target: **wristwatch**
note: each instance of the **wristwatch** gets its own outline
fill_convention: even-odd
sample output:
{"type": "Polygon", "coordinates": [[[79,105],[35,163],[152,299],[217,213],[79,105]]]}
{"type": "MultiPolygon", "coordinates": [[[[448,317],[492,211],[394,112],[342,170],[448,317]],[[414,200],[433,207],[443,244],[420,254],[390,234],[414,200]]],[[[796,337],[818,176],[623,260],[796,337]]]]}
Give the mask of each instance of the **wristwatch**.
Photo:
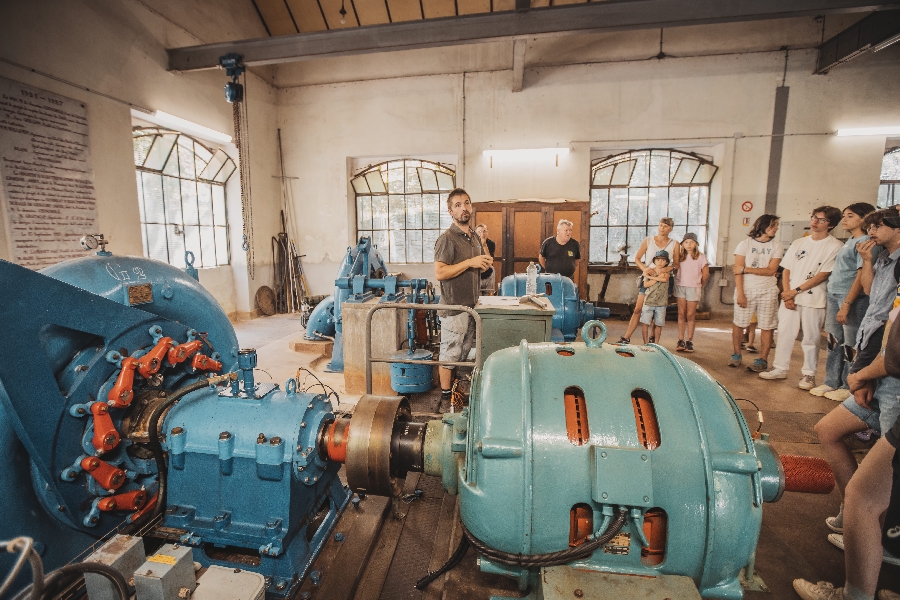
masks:
{"type": "Polygon", "coordinates": [[[802,293],[803,290],[799,286],[795,288],[795,291],[799,293],[802,293]]]}

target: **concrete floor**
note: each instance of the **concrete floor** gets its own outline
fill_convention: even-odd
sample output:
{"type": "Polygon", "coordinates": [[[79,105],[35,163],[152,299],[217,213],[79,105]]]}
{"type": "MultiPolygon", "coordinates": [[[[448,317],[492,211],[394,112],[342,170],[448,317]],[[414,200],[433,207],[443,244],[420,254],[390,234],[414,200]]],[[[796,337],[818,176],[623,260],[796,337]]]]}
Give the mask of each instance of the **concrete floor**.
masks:
{"type": "MultiPolygon", "coordinates": [[[[792,579],[800,577],[813,581],[827,580],[842,586],[844,570],[843,553],[826,541],[829,531],[824,522],[825,517],[836,514],[840,501],[838,492],[827,495],[786,493],[779,502],[765,505],[763,523],[758,545],[756,571],[769,592],[746,592],[745,599],[773,598],[788,599],[797,597],[791,585],[792,579]]],[[[824,457],[811,428],[820,417],[837,406],[835,402],[815,396],[797,388],[801,355],[799,344],[795,344],[789,378],[782,381],[765,381],[743,368],[735,369],[726,366],[731,350],[729,320],[699,321],[694,340],[696,353],[687,356],[705,369],[736,397],[752,400],[766,415],[763,431],[772,433],[771,441],[779,453],[824,457]]],[[[334,387],[341,396],[342,409],[354,405],[358,398],[344,395],[342,375],[324,373],[325,360],[315,354],[302,354],[291,351],[288,343],[301,333],[299,315],[278,315],[238,324],[236,330],[242,346],[256,345],[259,355],[259,366],[270,374],[273,380],[282,384],[301,366],[309,367],[327,385],[334,387]]],[[[900,592],[900,568],[883,564],[879,586],[900,592]]],[[[662,334],[662,346],[674,351],[677,334],[675,323],[669,323],[662,334]]],[[[608,320],[609,339],[616,340],[625,332],[626,322],[608,320]]],[[[870,444],[853,443],[861,461],[870,444]]],[[[824,376],[824,355],[819,362],[818,384],[824,376]]],[[[478,579],[473,562],[471,570],[459,567],[478,579]]],[[[745,354],[744,363],[749,364],[756,355],[745,354]]],[[[748,422],[753,429],[754,420],[750,411],[748,422]]],[[[444,594],[451,598],[452,583],[444,594]]],[[[742,408],[753,409],[748,403],[740,403],[742,408]]],[[[486,587],[492,587],[489,581],[483,581],[486,587]]],[[[640,340],[639,332],[632,340],[640,340]]]]}

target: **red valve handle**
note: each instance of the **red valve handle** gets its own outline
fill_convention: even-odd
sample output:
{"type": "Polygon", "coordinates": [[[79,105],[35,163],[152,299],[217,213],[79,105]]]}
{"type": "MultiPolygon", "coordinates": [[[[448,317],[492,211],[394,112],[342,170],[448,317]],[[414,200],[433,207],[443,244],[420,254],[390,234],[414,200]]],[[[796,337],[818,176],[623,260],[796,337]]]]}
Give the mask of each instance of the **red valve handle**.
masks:
{"type": "Polygon", "coordinates": [[[95,402],[91,405],[90,410],[94,417],[94,434],[92,440],[92,444],[97,451],[102,453],[107,452],[115,448],[120,441],[120,437],[109,414],[109,406],[104,402],[95,402]]]}
{"type": "Polygon", "coordinates": [[[111,490],[118,489],[125,481],[125,472],[96,457],[85,457],[81,462],[82,469],[92,476],[104,489],[111,490]]]}
{"type": "Polygon", "coordinates": [[[163,365],[163,359],[170,348],[175,344],[171,337],[162,337],[153,349],[139,359],[137,366],[139,372],[144,378],[148,378],[157,372],[163,365]]]}
{"type": "Polygon", "coordinates": [[[146,501],[146,491],[142,489],[132,491],[102,498],[98,503],[98,509],[102,511],[107,512],[118,510],[138,510],[142,508],[146,501]]]}
{"type": "Polygon", "coordinates": [[[168,352],[168,361],[171,366],[184,362],[202,347],[202,341],[198,340],[196,340],[186,343],[177,345],[171,348],[168,352]]]}
{"type": "Polygon", "coordinates": [[[130,405],[133,398],[133,384],[135,371],[138,363],[137,359],[131,357],[127,357],[121,360],[121,370],[115,384],[110,391],[108,395],[108,399],[111,406],[115,408],[124,408],[130,405]]]}
{"type": "Polygon", "coordinates": [[[155,507],[158,500],[158,492],[148,501],[147,501],[145,505],[136,512],[131,515],[127,520],[130,524],[134,522],[145,514],[151,511],[155,507]]]}
{"type": "Polygon", "coordinates": [[[218,371],[222,369],[222,363],[214,360],[202,354],[194,354],[191,365],[194,370],[201,370],[218,371]]]}

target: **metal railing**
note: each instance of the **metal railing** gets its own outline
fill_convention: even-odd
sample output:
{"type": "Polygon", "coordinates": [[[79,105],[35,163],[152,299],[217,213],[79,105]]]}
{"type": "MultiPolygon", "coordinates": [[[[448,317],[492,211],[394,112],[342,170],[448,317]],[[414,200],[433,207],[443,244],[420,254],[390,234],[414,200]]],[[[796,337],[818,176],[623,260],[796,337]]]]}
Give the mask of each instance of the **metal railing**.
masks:
{"type": "Polygon", "coordinates": [[[366,394],[372,394],[372,363],[392,363],[422,365],[466,366],[477,368],[482,367],[482,321],[480,316],[474,309],[459,305],[429,304],[399,303],[384,303],[374,305],[368,312],[366,316],[365,353],[366,377],[366,394]],[[372,329],[371,325],[374,313],[381,309],[443,311],[455,311],[466,312],[474,319],[476,328],[474,346],[476,352],[475,361],[460,361],[456,362],[435,360],[413,360],[390,357],[372,357],[372,329]]]}

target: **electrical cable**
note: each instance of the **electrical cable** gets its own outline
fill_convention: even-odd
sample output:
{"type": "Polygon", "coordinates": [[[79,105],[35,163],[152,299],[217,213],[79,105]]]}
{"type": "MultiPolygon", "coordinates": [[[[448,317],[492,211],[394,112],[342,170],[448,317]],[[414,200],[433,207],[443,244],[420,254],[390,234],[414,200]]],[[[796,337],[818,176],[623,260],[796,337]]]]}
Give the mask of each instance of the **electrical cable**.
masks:
{"type": "Polygon", "coordinates": [[[429,572],[428,574],[417,581],[414,587],[418,590],[423,590],[427,587],[440,576],[456,567],[460,563],[470,547],[470,544],[467,536],[463,535],[457,548],[444,565],[434,572],[429,572]]]}
{"type": "Polygon", "coordinates": [[[0,587],[0,598],[2,598],[5,592],[10,588],[26,561],[30,562],[32,570],[33,586],[37,583],[37,588],[42,591],[44,578],[42,561],[37,553],[33,548],[33,539],[26,537],[21,537],[8,541],[0,542],[0,547],[4,548],[11,553],[20,552],[20,555],[10,572],[0,587]]]}
{"type": "Polygon", "coordinates": [[[754,439],[759,432],[760,432],[764,422],[763,413],[759,407],[752,401],[746,398],[734,398],[735,401],[744,401],[749,403],[756,409],[757,413],[757,417],[758,425],[754,435],[754,439]]]}
{"type": "Polygon", "coordinates": [[[94,562],[82,562],[63,566],[49,574],[42,582],[40,592],[33,583],[16,595],[15,600],[23,600],[30,596],[31,600],[49,600],[58,595],[62,588],[80,578],[86,573],[96,573],[111,581],[116,590],[120,600],[130,600],[130,593],[127,582],[121,574],[110,566],[94,562]]]}
{"type": "Polygon", "coordinates": [[[528,555],[509,553],[491,548],[477,538],[463,525],[463,531],[464,535],[475,550],[489,560],[507,565],[525,567],[544,567],[564,564],[576,560],[589,557],[593,552],[607,543],[617,534],[625,524],[628,514],[627,510],[620,510],[618,515],[610,524],[604,533],[577,546],[556,552],[528,555]]]}
{"type": "Polygon", "coordinates": [[[301,370],[307,374],[304,378],[302,383],[298,383],[298,388],[302,392],[307,392],[311,387],[315,387],[315,384],[308,387],[302,387],[308,377],[312,376],[316,380],[316,385],[321,386],[326,395],[326,399],[334,395],[338,408],[340,405],[340,399],[338,394],[335,389],[325,384],[310,370],[304,367],[299,367],[295,378],[299,381],[301,370]]]}

